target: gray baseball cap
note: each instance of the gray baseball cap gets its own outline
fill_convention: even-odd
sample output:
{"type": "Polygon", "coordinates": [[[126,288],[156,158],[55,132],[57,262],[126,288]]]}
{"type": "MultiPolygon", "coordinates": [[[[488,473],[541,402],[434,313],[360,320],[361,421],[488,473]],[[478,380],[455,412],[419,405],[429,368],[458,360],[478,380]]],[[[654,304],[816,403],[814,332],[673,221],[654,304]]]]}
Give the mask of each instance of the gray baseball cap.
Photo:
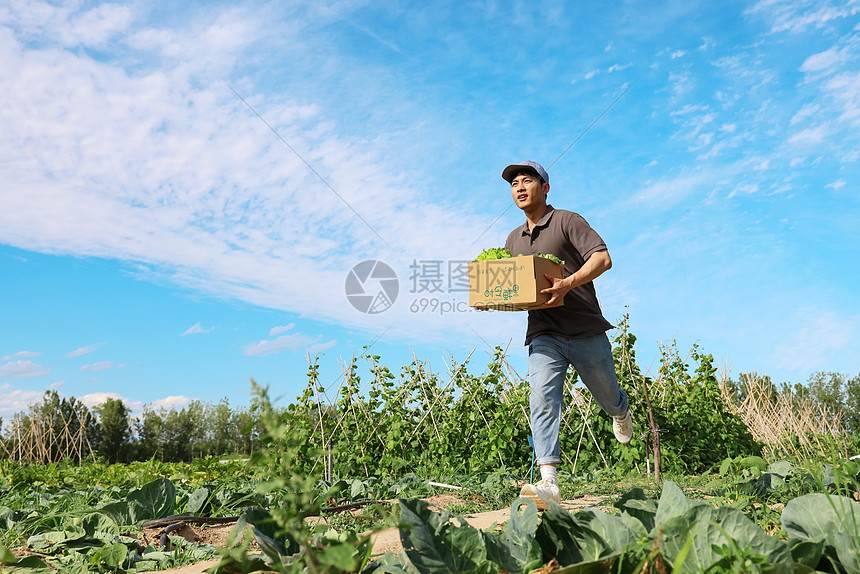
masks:
{"type": "Polygon", "coordinates": [[[503,171],[501,176],[510,183],[518,173],[522,171],[533,172],[542,178],[545,183],[549,183],[549,177],[546,171],[539,163],[532,161],[525,161],[507,166],[503,171]]]}

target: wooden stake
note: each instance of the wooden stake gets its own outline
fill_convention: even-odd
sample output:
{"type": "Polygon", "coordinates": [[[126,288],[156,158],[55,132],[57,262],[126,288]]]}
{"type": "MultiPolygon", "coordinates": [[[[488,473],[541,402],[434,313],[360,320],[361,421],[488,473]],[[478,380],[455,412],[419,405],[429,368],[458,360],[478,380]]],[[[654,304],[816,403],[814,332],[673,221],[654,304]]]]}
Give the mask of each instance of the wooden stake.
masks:
{"type": "Polygon", "coordinates": [[[659,482],[661,479],[661,459],[660,446],[659,429],[654,419],[653,412],[651,405],[646,382],[646,377],[642,376],[642,388],[648,412],[649,420],[649,435],[653,450],[654,460],[654,472],[655,480],[659,482]]]}

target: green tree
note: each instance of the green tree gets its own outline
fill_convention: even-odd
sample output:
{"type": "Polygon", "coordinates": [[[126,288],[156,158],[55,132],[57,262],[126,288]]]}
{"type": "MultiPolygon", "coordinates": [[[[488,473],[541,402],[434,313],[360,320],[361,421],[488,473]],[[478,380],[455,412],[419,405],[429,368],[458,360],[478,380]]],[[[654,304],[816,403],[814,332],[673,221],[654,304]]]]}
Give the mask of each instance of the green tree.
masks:
{"type": "Polygon", "coordinates": [[[846,376],[842,374],[834,372],[815,372],[810,375],[807,386],[812,397],[821,405],[828,408],[832,412],[837,412],[844,409],[843,390],[845,383],[846,376]]]}
{"type": "Polygon", "coordinates": [[[233,430],[235,434],[236,445],[239,452],[245,455],[250,455],[260,443],[261,427],[255,414],[249,408],[243,407],[234,411],[232,419],[233,430]]]}
{"type": "Polygon", "coordinates": [[[193,401],[188,405],[179,410],[173,409],[167,411],[163,418],[162,441],[164,460],[172,462],[184,461],[189,462],[196,456],[201,454],[203,443],[206,435],[204,425],[203,407],[201,401],[193,401]]]}
{"type": "Polygon", "coordinates": [[[109,398],[95,409],[99,415],[101,430],[100,440],[98,446],[99,453],[106,458],[109,463],[127,462],[130,454],[130,441],[132,432],[128,409],[120,399],[109,398]]]}
{"type": "Polygon", "coordinates": [[[850,432],[856,435],[860,434],[860,374],[859,374],[845,382],[844,392],[845,398],[844,402],[846,423],[850,432]]]}
{"type": "Polygon", "coordinates": [[[217,406],[210,410],[207,424],[212,436],[212,452],[209,454],[220,455],[232,453],[236,451],[236,440],[237,434],[234,421],[234,413],[231,411],[228,397],[223,397],[217,406]]]}
{"type": "Polygon", "coordinates": [[[140,419],[137,420],[135,424],[138,438],[138,446],[136,458],[144,460],[154,458],[164,461],[163,439],[164,427],[164,409],[157,411],[146,405],[140,419]]]}

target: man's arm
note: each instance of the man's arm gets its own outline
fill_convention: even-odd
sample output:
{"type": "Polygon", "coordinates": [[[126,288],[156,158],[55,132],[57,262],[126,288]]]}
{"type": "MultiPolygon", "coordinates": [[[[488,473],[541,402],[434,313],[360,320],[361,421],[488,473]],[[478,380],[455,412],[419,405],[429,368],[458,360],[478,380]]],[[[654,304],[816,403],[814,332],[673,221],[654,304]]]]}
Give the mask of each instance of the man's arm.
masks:
{"type": "Polygon", "coordinates": [[[599,251],[592,254],[585,262],[582,267],[573,274],[563,279],[556,278],[549,275],[544,276],[552,282],[552,287],[540,291],[544,294],[550,294],[551,298],[546,304],[551,305],[562,299],[569,291],[575,287],[591,282],[612,267],[612,262],[608,251],[599,251]]]}

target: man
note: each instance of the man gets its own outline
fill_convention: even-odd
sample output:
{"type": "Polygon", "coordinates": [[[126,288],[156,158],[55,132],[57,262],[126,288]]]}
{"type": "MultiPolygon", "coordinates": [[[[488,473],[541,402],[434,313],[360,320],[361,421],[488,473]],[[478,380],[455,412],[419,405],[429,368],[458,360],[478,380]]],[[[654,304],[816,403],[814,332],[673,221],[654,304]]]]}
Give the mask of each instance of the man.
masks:
{"type": "Polygon", "coordinates": [[[531,160],[505,167],[502,177],[510,183],[513,200],[526,216],[525,224],[512,230],[504,246],[514,255],[553,254],[564,261],[565,279],[546,276],[553,284],[540,292],[551,295],[548,306],[563,299],[563,306],[529,311],[525,343],[529,349],[529,367],[531,424],[537,463],[540,467],[541,481],[522,487],[521,496],[535,501],[539,509],[546,509],[550,501],[560,502],[556,466],[561,462],[559,437],[564,381],[569,365],[573,366],[599,406],[612,417],[615,437],[622,443],[628,443],[632,436],[632,423],[627,396],[619,387],[614,368],[611,345],[605,332],[613,326],[602,316],[593,280],[612,267],[606,244],[581,216],[573,212],[555,209],[546,202],[550,187],[548,174],[540,164],[531,160]]]}

